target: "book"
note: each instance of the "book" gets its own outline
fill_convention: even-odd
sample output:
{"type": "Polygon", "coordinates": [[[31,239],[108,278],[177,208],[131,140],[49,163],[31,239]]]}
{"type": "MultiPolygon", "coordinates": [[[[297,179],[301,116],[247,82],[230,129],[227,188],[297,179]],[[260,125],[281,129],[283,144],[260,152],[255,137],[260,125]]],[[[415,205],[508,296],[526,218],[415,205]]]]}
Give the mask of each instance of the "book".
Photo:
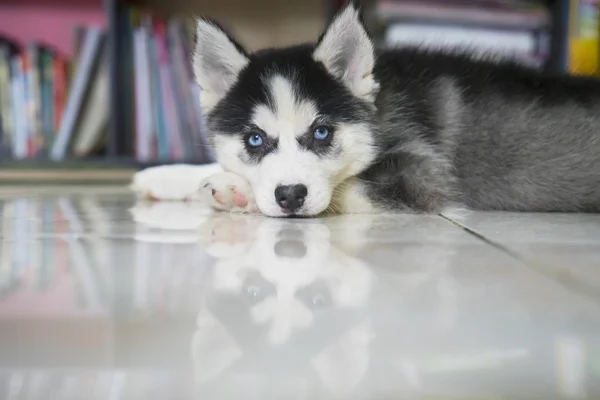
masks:
{"type": "Polygon", "coordinates": [[[169,139],[167,135],[167,129],[164,114],[164,110],[162,90],[160,82],[160,78],[158,52],[157,45],[154,38],[153,23],[151,18],[144,18],[144,27],[148,32],[150,63],[151,89],[151,93],[155,118],[156,134],[155,149],[156,147],[156,158],[159,160],[170,160],[169,147],[169,139]]]}
{"type": "Polygon", "coordinates": [[[0,157],[18,160],[33,159],[47,159],[55,161],[103,155],[115,149],[119,156],[129,156],[143,162],[185,162],[204,163],[212,160],[207,144],[206,128],[199,103],[199,88],[195,82],[192,70],[190,34],[182,20],[176,18],[166,19],[136,8],[123,7],[119,12],[120,36],[126,43],[118,60],[119,66],[112,71],[128,77],[119,76],[119,82],[125,82],[122,93],[125,105],[117,117],[111,115],[109,95],[113,75],[108,73],[105,51],[105,32],[97,27],[78,25],[73,28],[74,59],[70,60],[42,39],[20,44],[14,48],[5,44],[9,41],[0,35],[0,157]],[[115,138],[108,135],[108,126],[111,118],[125,118],[123,131],[115,138]]]}
{"type": "Polygon", "coordinates": [[[211,160],[206,151],[206,133],[202,114],[200,110],[198,92],[192,87],[195,85],[189,56],[190,46],[186,38],[185,26],[181,20],[174,18],[166,20],[146,12],[135,12],[136,18],[131,19],[133,24],[138,24],[132,28],[131,42],[133,46],[134,79],[135,133],[134,155],[138,161],[168,161],[205,163],[211,160]]]}
{"type": "Polygon", "coordinates": [[[568,31],[565,69],[567,73],[574,75],[594,76],[598,74],[599,70],[600,44],[600,25],[599,21],[600,15],[599,11],[600,3],[598,0],[570,0],[568,8],[568,31]]]}
{"type": "Polygon", "coordinates": [[[27,158],[28,154],[27,148],[28,136],[28,130],[27,125],[28,121],[26,103],[26,80],[23,65],[23,58],[19,55],[14,55],[11,60],[11,80],[12,102],[12,114],[15,122],[14,129],[14,135],[12,139],[12,154],[15,159],[22,159],[27,158]]]}
{"type": "Polygon", "coordinates": [[[94,71],[97,66],[103,38],[103,31],[95,27],[91,27],[87,29],[85,37],[83,41],[81,53],[77,62],[78,66],[75,73],[60,127],[50,152],[50,159],[57,161],[65,159],[72,139],[75,133],[78,118],[82,108],[94,71]]]}
{"type": "Polygon", "coordinates": [[[42,49],[40,53],[40,94],[41,100],[40,104],[41,133],[43,137],[43,151],[47,151],[47,148],[52,144],[54,137],[54,108],[55,104],[54,97],[55,73],[54,68],[54,58],[52,52],[47,49],[42,49]]]}
{"type": "Polygon", "coordinates": [[[172,77],[178,104],[182,105],[178,109],[182,123],[186,132],[190,132],[190,134],[184,136],[186,152],[186,159],[193,159],[202,162],[209,162],[209,157],[206,153],[206,148],[203,135],[204,131],[202,121],[196,115],[197,111],[193,104],[200,98],[192,98],[196,95],[190,92],[189,87],[190,83],[194,80],[189,66],[192,63],[186,55],[187,50],[184,35],[184,28],[179,20],[174,20],[169,22],[168,27],[168,39],[169,43],[170,57],[172,64],[172,77]]]}
{"type": "Polygon", "coordinates": [[[22,46],[5,37],[0,37],[0,118],[1,122],[0,157],[18,159],[47,157],[49,148],[52,144],[61,119],[60,115],[64,108],[64,99],[68,82],[68,75],[66,71],[67,62],[65,57],[52,47],[39,41],[30,42],[22,46]]]}
{"type": "Polygon", "coordinates": [[[45,147],[45,142],[42,130],[41,105],[42,96],[41,95],[41,86],[40,57],[41,49],[37,42],[30,42],[24,57],[25,63],[24,67],[27,81],[26,95],[27,99],[27,115],[30,123],[28,125],[28,148],[27,153],[29,157],[35,156],[39,151],[45,147]]]}
{"type": "Polygon", "coordinates": [[[12,105],[11,72],[11,62],[13,55],[18,52],[16,44],[9,39],[4,37],[0,37],[0,157],[4,158],[11,155],[11,144],[15,133],[14,118],[12,110],[12,105]]]}
{"type": "Polygon", "coordinates": [[[502,55],[540,68],[549,57],[549,49],[543,44],[548,38],[542,33],[516,29],[509,30],[469,26],[399,22],[390,25],[385,32],[384,45],[389,47],[414,46],[435,49],[458,49],[474,53],[502,55]]]}
{"type": "MultiPolygon", "coordinates": [[[[165,32],[166,28],[164,22],[158,19],[154,23],[154,41],[156,48],[156,53],[160,86],[165,124],[169,136],[167,152],[172,160],[181,161],[184,159],[184,152],[180,127],[180,122],[177,114],[171,76],[172,64],[168,53],[165,32]]],[[[183,106],[179,105],[180,109],[183,106]]]]}
{"type": "Polygon", "coordinates": [[[135,80],[135,96],[136,118],[135,156],[137,160],[145,162],[151,160],[152,156],[151,146],[152,142],[154,125],[152,117],[153,113],[151,95],[151,88],[150,65],[147,31],[143,27],[138,27],[134,33],[134,52],[135,80]]]}
{"type": "Polygon", "coordinates": [[[54,78],[53,91],[53,95],[54,105],[53,110],[54,114],[53,119],[53,123],[54,137],[58,130],[59,130],[66,104],[69,78],[68,73],[68,62],[62,56],[55,54],[53,61],[54,78]]]}
{"type": "Polygon", "coordinates": [[[490,28],[512,28],[533,30],[548,28],[551,24],[551,16],[549,11],[542,2],[532,1],[488,0],[457,0],[453,1],[437,0],[380,0],[376,3],[374,13],[378,19],[383,21],[404,20],[419,22],[437,22],[467,26],[484,26],[490,28]]]}
{"type": "Polygon", "coordinates": [[[88,156],[101,144],[107,133],[109,117],[109,95],[108,50],[105,42],[103,43],[98,64],[90,78],[90,83],[88,93],[84,101],[80,114],[76,128],[76,133],[73,138],[72,151],[73,156],[81,158],[88,156]]]}
{"type": "Polygon", "coordinates": [[[439,0],[413,1],[380,0],[376,2],[374,14],[385,27],[381,45],[389,47],[398,46],[419,46],[438,49],[459,49],[470,53],[500,56],[540,69],[547,66],[551,56],[550,47],[550,34],[552,27],[552,20],[550,11],[544,3],[539,1],[489,0],[462,0],[450,2],[439,0]]]}
{"type": "MultiPolygon", "coordinates": [[[[6,157],[9,153],[9,146],[6,144],[10,143],[11,137],[11,131],[8,125],[10,123],[4,120],[3,114],[8,115],[11,113],[6,111],[7,104],[9,106],[11,101],[10,90],[10,80],[7,73],[7,79],[3,76],[0,77],[0,86],[2,93],[0,93],[0,157],[6,157]],[[6,96],[4,96],[4,92],[9,92],[6,96]]],[[[0,65],[0,75],[4,75],[3,72],[4,65],[0,65]]]]}

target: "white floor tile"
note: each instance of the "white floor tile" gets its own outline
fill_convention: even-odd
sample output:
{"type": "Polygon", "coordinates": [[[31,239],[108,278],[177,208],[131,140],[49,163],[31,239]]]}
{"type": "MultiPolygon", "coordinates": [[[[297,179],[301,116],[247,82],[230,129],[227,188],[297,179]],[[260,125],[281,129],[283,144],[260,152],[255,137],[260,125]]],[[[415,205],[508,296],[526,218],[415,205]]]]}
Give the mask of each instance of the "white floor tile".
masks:
{"type": "Polygon", "coordinates": [[[214,213],[193,203],[136,203],[123,190],[77,191],[70,188],[29,195],[27,191],[0,197],[0,399],[407,399],[418,398],[487,399],[600,399],[600,303],[588,289],[600,283],[600,220],[597,216],[490,213],[471,213],[454,222],[442,217],[421,215],[347,216],[318,219],[279,219],[214,213]],[[558,271],[573,278],[565,283],[558,271]]]}

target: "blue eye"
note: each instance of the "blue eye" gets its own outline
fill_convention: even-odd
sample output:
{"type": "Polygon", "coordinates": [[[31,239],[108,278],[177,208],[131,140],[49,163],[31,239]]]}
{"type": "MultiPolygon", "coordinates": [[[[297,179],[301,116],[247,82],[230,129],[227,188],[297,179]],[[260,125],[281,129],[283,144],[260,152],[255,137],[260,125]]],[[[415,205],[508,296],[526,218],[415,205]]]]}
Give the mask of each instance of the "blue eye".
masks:
{"type": "Polygon", "coordinates": [[[330,134],[330,130],[327,127],[323,126],[318,126],[314,131],[314,138],[318,140],[324,140],[328,138],[330,134]]]}
{"type": "Polygon", "coordinates": [[[252,134],[247,138],[247,142],[249,146],[254,147],[260,147],[263,143],[263,138],[258,134],[252,134]]]}

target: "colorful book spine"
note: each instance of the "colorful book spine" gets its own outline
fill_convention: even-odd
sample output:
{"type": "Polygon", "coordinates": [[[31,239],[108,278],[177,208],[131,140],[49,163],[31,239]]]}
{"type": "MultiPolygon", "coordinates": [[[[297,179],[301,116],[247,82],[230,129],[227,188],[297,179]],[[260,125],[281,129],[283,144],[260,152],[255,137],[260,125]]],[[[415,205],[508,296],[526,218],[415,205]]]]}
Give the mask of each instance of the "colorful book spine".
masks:
{"type": "Polygon", "coordinates": [[[28,52],[22,55],[22,67],[24,83],[24,98],[26,125],[27,129],[26,134],[26,157],[31,159],[35,154],[35,147],[34,140],[36,133],[36,117],[34,83],[34,77],[32,63],[33,60],[31,52],[28,52]]]}
{"type": "Polygon", "coordinates": [[[162,100],[162,94],[158,64],[159,63],[157,46],[153,36],[152,21],[148,17],[144,25],[149,33],[148,37],[149,41],[150,59],[150,66],[152,85],[152,96],[157,139],[156,142],[156,152],[158,160],[170,160],[169,145],[169,140],[164,115],[164,106],[162,100]]]}
{"type": "Polygon", "coordinates": [[[181,49],[176,36],[178,26],[173,23],[168,23],[167,28],[168,55],[170,62],[170,81],[172,86],[174,99],[176,104],[175,109],[182,133],[180,136],[183,143],[183,158],[186,160],[192,160],[197,159],[194,139],[196,128],[190,123],[189,108],[190,104],[185,95],[186,93],[184,89],[186,84],[187,78],[182,70],[181,61],[178,53],[181,49]]]}
{"type": "Polygon", "coordinates": [[[569,7],[568,32],[567,72],[574,75],[583,75],[588,76],[597,75],[599,71],[600,42],[599,5],[599,0],[570,0],[569,7]]]}
{"type": "Polygon", "coordinates": [[[188,82],[187,87],[187,92],[190,96],[190,104],[193,109],[192,113],[198,127],[196,131],[196,137],[197,145],[202,151],[200,162],[206,163],[215,162],[216,160],[214,152],[208,142],[207,129],[204,116],[199,103],[201,90],[202,90],[195,80],[193,70],[193,62],[192,57],[194,44],[192,39],[195,34],[192,25],[188,25],[181,24],[180,35],[182,45],[183,67],[187,70],[186,74],[188,82]]]}
{"type": "Polygon", "coordinates": [[[182,105],[178,109],[181,113],[181,119],[188,134],[186,137],[186,146],[189,150],[185,157],[189,160],[193,160],[199,162],[205,162],[206,158],[200,137],[202,133],[201,125],[198,122],[195,115],[196,110],[192,103],[199,100],[191,97],[189,90],[189,83],[192,79],[191,74],[186,64],[188,62],[184,54],[185,50],[184,44],[182,27],[179,21],[173,21],[168,25],[169,41],[169,48],[171,52],[171,56],[173,77],[173,82],[180,100],[177,103],[182,105]]]}
{"type": "Polygon", "coordinates": [[[43,50],[40,55],[41,67],[41,109],[42,131],[45,145],[43,149],[45,153],[51,144],[52,144],[54,136],[54,123],[53,119],[54,113],[54,98],[53,100],[54,73],[53,56],[49,51],[43,50]]]}
{"type": "Polygon", "coordinates": [[[87,90],[95,67],[96,61],[99,57],[102,41],[103,43],[103,32],[97,28],[91,28],[87,30],[73,83],[66,107],[61,125],[50,152],[50,158],[56,161],[63,160],[66,156],[72,139],[75,132],[78,116],[83,106],[87,90]]]}
{"type": "Polygon", "coordinates": [[[42,126],[41,109],[41,104],[42,96],[41,96],[40,47],[35,43],[29,43],[27,54],[27,71],[28,87],[27,92],[28,116],[30,119],[28,149],[28,155],[32,157],[36,156],[38,152],[45,147],[45,143],[42,126]]]}
{"type": "Polygon", "coordinates": [[[28,137],[26,99],[26,82],[23,65],[23,58],[19,55],[12,57],[11,66],[11,78],[12,96],[13,100],[12,105],[13,112],[12,113],[15,124],[15,128],[12,146],[12,150],[13,158],[18,159],[22,159],[27,158],[27,145],[28,137]]]}
{"type": "Polygon", "coordinates": [[[59,56],[55,56],[53,61],[54,79],[53,91],[54,105],[53,127],[55,134],[59,130],[65,108],[67,96],[68,77],[67,74],[68,66],[66,60],[59,56]]]}
{"type": "Polygon", "coordinates": [[[172,68],[168,53],[165,32],[165,24],[161,21],[156,21],[154,28],[154,38],[157,50],[158,67],[162,98],[164,116],[170,141],[169,152],[171,159],[179,161],[184,159],[184,153],[179,122],[176,109],[182,105],[175,105],[170,70],[172,68]]]}
{"type": "Polygon", "coordinates": [[[135,77],[135,87],[136,127],[135,132],[136,136],[135,145],[135,156],[138,161],[146,162],[150,160],[152,156],[151,147],[153,133],[152,114],[153,116],[150,87],[150,77],[148,53],[148,42],[144,28],[137,28],[134,33],[134,55],[135,77]]]}
{"type": "Polygon", "coordinates": [[[10,155],[11,149],[12,138],[14,134],[14,127],[11,107],[12,103],[10,67],[11,52],[9,46],[4,43],[0,43],[0,157],[6,157],[10,155]]]}

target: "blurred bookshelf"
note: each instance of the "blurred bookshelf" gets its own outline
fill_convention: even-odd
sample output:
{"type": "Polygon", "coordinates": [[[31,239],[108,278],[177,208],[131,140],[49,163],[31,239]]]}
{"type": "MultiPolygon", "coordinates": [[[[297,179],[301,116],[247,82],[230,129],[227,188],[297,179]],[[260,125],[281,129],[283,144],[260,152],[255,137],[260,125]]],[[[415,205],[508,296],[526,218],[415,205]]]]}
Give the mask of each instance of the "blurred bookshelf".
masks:
{"type": "MultiPolygon", "coordinates": [[[[134,171],[149,166],[183,162],[204,163],[214,159],[206,141],[206,132],[198,101],[199,88],[193,83],[190,54],[193,43],[192,16],[206,15],[219,20],[250,50],[315,40],[327,22],[346,1],[342,0],[307,0],[303,2],[283,0],[80,0],[0,0],[0,182],[25,182],[67,179],[74,182],[92,171],[103,171],[108,181],[128,179],[134,171]]],[[[477,50],[509,52],[525,62],[550,73],[597,75],[599,53],[598,0],[364,0],[363,4],[367,26],[380,47],[419,44],[435,46],[469,46],[477,50]]]]}
{"type": "Polygon", "coordinates": [[[0,183],[11,183],[54,180],[80,181],[79,176],[92,175],[92,171],[105,171],[106,180],[125,180],[136,170],[149,166],[183,162],[204,163],[213,160],[206,143],[206,133],[198,102],[198,89],[192,78],[190,51],[192,45],[191,16],[202,14],[217,18],[229,26],[249,49],[290,44],[299,41],[314,40],[323,26],[329,10],[323,0],[310,0],[303,2],[226,0],[218,2],[207,0],[190,1],[61,0],[50,2],[42,0],[0,0],[0,183]]]}

